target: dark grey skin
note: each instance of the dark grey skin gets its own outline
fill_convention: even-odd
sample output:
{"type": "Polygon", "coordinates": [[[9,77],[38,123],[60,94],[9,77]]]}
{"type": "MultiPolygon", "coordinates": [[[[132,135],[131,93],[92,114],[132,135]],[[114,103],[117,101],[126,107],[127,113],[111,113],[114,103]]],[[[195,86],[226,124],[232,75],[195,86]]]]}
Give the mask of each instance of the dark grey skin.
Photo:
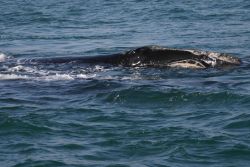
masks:
{"type": "Polygon", "coordinates": [[[231,66],[236,66],[241,64],[241,60],[239,58],[223,53],[210,52],[206,51],[188,50],[183,50],[166,48],[158,46],[145,46],[122,53],[110,55],[102,56],[81,57],[73,58],[58,58],[40,59],[32,60],[32,61],[44,63],[65,63],[72,62],[94,64],[108,64],[118,66],[144,67],[146,66],[155,67],[163,67],[186,68],[217,68],[231,66]]]}

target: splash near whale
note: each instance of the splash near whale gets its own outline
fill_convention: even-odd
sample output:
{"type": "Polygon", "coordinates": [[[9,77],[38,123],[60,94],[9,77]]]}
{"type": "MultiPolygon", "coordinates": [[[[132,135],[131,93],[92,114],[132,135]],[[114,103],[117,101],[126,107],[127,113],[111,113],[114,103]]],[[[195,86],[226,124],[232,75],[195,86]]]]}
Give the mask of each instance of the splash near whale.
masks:
{"type": "Polygon", "coordinates": [[[182,68],[222,68],[228,66],[236,66],[241,64],[241,60],[239,58],[223,53],[212,52],[208,51],[190,50],[173,49],[157,46],[145,46],[138,48],[134,49],[121,53],[109,55],[95,56],[79,57],[71,58],[73,57],[47,58],[34,59],[30,62],[45,63],[64,63],[75,62],[79,63],[100,64],[107,64],[119,66],[138,67],[159,67],[182,68]]]}

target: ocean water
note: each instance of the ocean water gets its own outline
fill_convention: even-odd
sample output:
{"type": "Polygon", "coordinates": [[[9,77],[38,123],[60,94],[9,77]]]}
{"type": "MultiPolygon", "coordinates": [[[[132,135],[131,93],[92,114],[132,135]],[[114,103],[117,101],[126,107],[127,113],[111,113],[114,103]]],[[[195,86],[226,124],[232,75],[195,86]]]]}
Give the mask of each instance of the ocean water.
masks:
{"type": "Polygon", "coordinates": [[[242,0],[223,0],[219,1],[205,0],[198,1],[192,0],[177,1],[173,0],[128,0],[124,1],[108,0],[74,1],[58,0],[49,1],[43,0],[1,0],[0,5],[0,167],[7,167],[46,167],[65,166],[80,167],[85,166],[134,167],[158,166],[165,167],[236,166],[249,166],[250,160],[250,14],[250,1],[242,0]],[[113,54],[146,45],[152,44],[176,48],[197,49],[229,53],[242,59],[243,66],[227,69],[207,69],[203,70],[150,68],[107,67],[100,65],[85,66],[75,63],[55,64],[23,63],[33,59],[40,58],[88,56],[113,54]]]}

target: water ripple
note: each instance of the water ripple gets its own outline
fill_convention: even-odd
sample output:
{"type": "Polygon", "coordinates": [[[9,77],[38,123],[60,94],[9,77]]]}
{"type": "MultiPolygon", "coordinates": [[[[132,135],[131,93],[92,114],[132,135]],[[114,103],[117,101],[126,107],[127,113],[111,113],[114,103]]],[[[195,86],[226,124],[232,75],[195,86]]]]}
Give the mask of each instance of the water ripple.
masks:
{"type": "Polygon", "coordinates": [[[249,114],[250,100],[250,83],[249,14],[250,1],[241,0],[207,1],[179,1],[171,0],[167,1],[157,0],[146,1],[138,0],[117,1],[113,0],[70,1],[60,0],[49,1],[39,0],[15,1],[0,1],[0,142],[0,156],[1,166],[14,166],[18,167],[35,166],[110,166],[185,166],[189,167],[204,166],[249,166],[250,148],[250,118],[249,114]],[[210,69],[200,70],[152,68],[134,68],[120,67],[90,66],[72,62],[61,64],[40,64],[35,62],[36,59],[48,59],[56,57],[74,58],[84,56],[104,55],[122,52],[129,49],[152,44],[176,48],[199,49],[229,53],[242,59],[243,63],[240,67],[228,69],[210,69]]]}

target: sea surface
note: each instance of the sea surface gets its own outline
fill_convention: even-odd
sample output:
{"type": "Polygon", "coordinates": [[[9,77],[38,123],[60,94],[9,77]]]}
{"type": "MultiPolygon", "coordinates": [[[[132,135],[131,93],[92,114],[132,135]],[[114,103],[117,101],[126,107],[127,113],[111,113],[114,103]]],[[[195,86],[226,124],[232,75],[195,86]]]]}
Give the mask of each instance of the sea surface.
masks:
{"type": "Polygon", "coordinates": [[[244,0],[179,0],[93,0],[89,1],[79,0],[0,0],[0,167],[86,167],[104,166],[113,167],[195,167],[207,166],[218,167],[247,167],[250,163],[250,1],[244,0]],[[157,45],[176,48],[195,49],[228,53],[241,58],[243,64],[237,68],[196,70],[186,69],[108,67],[101,65],[84,65],[76,63],[47,64],[29,63],[29,61],[37,58],[78,57],[114,54],[145,45],[157,45]]]}

